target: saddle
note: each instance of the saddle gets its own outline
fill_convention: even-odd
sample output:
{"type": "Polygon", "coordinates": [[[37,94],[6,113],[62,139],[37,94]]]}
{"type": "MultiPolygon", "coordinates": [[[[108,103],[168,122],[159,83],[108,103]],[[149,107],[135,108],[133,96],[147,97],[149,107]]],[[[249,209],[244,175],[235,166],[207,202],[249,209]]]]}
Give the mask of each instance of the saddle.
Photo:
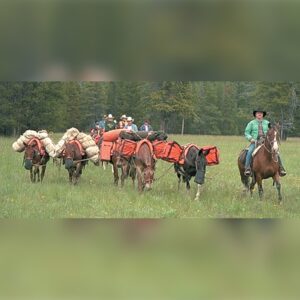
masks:
{"type": "Polygon", "coordinates": [[[85,152],[82,145],[78,140],[75,139],[73,140],[68,143],[73,144],[74,144],[78,146],[79,149],[82,156],[86,155],[85,154],[85,152]]]}
{"type": "Polygon", "coordinates": [[[138,142],[137,143],[135,151],[135,153],[137,153],[142,145],[146,143],[149,146],[151,153],[152,158],[154,156],[154,152],[152,143],[148,140],[146,139],[144,139],[138,142]]]}
{"type": "Polygon", "coordinates": [[[153,147],[154,153],[157,159],[161,159],[168,162],[173,163],[177,163],[180,161],[184,151],[184,148],[174,141],[166,142],[168,141],[156,141],[152,143],[153,147]]]}
{"type": "Polygon", "coordinates": [[[114,144],[112,151],[112,153],[116,153],[126,158],[128,158],[132,157],[135,153],[137,147],[137,143],[131,140],[126,140],[128,139],[123,140],[119,138],[114,144]]]}
{"type": "Polygon", "coordinates": [[[252,154],[253,159],[263,145],[260,145],[256,147],[252,154]]]}
{"type": "Polygon", "coordinates": [[[200,150],[200,149],[197,145],[193,144],[188,144],[183,146],[183,151],[181,155],[180,159],[178,163],[181,165],[183,165],[186,159],[188,153],[191,148],[194,147],[198,150],[200,150]]]}
{"type": "Polygon", "coordinates": [[[28,143],[28,145],[32,145],[35,142],[37,144],[38,150],[41,156],[45,156],[46,155],[46,151],[45,148],[42,143],[38,138],[32,138],[28,143]]]}

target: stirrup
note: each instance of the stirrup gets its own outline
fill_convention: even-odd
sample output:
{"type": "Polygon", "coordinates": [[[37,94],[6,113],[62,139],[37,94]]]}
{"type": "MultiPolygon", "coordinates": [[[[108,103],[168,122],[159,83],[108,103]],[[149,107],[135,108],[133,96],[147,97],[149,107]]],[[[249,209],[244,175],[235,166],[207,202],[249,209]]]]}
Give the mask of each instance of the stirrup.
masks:
{"type": "Polygon", "coordinates": [[[252,173],[250,168],[247,168],[244,173],[245,176],[251,176],[251,172],[252,173]]]}
{"type": "Polygon", "coordinates": [[[284,169],[280,169],[282,170],[279,170],[279,173],[280,177],[283,177],[287,175],[287,173],[284,169]]]}

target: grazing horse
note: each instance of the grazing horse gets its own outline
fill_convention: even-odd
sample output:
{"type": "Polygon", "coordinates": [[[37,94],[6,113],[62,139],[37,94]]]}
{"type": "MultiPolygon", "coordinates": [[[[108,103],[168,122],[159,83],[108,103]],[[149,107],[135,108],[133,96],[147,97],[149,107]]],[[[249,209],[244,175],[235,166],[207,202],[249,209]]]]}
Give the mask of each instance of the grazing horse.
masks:
{"type": "Polygon", "coordinates": [[[270,178],[273,178],[273,182],[276,186],[278,193],[278,198],[280,203],[282,200],[281,189],[278,158],[279,154],[279,135],[277,126],[269,125],[269,129],[266,135],[266,137],[262,145],[255,151],[256,153],[253,158],[252,167],[252,181],[249,185],[249,177],[244,175],[245,167],[245,162],[246,150],[243,150],[239,157],[238,162],[239,171],[240,171],[241,180],[245,187],[245,191],[250,191],[252,196],[255,185],[257,182],[259,195],[262,201],[263,193],[262,180],[270,178]]]}
{"type": "Polygon", "coordinates": [[[24,159],[24,167],[31,172],[30,173],[31,182],[35,183],[36,181],[41,182],[43,181],[46,169],[47,162],[49,161],[49,156],[48,154],[42,146],[40,140],[36,139],[31,139],[28,143],[24,143],[25,148],[24,159]],[[41,175],[40,172],[40,167],[41,169],[41,175]]]}
{"type": "Polygon", "coordinates": [[[190,181],[192,177],[196,177],[194,181],[197,183],[198,190],[196,195],[195,200],[199,200],[201,189],[201,187],[204,183],[205,179],[206,167],[207,163],[206,160],[206,156],[209,152],[209,150],[205,151],[199,148],[195,145],[191,145],[185,148],[184,161],[183,165],[179,163],[174,163],[174,168],[178,178],[178,191],[180,187],[181,177],[186,184],[186,188],[189,192],[190,188],[190,181]]]}
{"type": "Polygon", "coordinates": [[[76,185],[82,173],[82,171],[84,167],[87,163],[86,158],[87,160],[87,157],[83,150],[83,149],[79,141],[75,140],[72,141],[68,142],[67,141],[66,146],[63,155],[63,163],[65,166],[69,173],[69,182],[72,184],[76,185]]]}
{"type": "Polygon", "coordinates": [[[134,159],[134,165],[136,166],[138,183],[138,188],[139,192],[141,192],[145,190],[148,191],[152,189],[152,185],[154,180],[154,175],[156,160],[155,162],[153,151],[153,147],[151,143],[147,140],[143,140],[139,142],[138,142],[134,159]]]}

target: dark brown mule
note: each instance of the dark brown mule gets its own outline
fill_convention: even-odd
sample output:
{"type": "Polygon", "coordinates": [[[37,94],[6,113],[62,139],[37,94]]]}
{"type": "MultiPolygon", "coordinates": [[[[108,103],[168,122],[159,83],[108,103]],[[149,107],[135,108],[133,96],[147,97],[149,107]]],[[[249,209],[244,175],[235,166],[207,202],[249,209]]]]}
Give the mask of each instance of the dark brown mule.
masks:
{"type": "MultiPolygon", "coordinates": [[[[135,185],[136,171],[133,162],[132,158],[125,157],[119,152],[114,149],[114,150],[110,158],[110,162],[112,165],[112,170],[114,177],[114,183],[117,187],[119,184],[119,169],[121,169],[121,187],[125,186],[124,185],[125,179],[129,176],[132,178],[133,186],[135,185]]],[[[97,144],[100,150],[103,142],[103,139],[99,139],[98,143],[97,144]]],[[[105,170],[108,163],[108,161],[102,161],[102,165],[105,170]]]]}
{"type": "Polygon", "coordinates": [[[185,154],[184,160],[184,164],[182,165],[178,163],[174,163],[175,172],[177,173],[178,181],[178,191],[181,183],[181,177],[186,184],[186,188],[189,192],[190,188],[190,182],[191,178],[195,176],[195,180],[194,180],[197,184],[198,189],[196,195],[195,200],[198,200],[200,196],[201,188],[205,181],[206,167],[206,156],[210,151],[204,151],[200,149],[195,145],[191,145],[185,154]]]}
{"type": "Polygon", "coordinates": [[[32,139],[28,144],[24,143],[25,147],[24,160],[24,167],[28,170],[30,171],[30,177],[32,182],[35,183],[36,181],[41,182],[43,181],[46,169],[47,162],[49,161],[49,156],[47,152],[43,149],[41,149],[41,142],[36,139],[32,139]]]}
{"type": "Polygon", "coordinates": [[[75,185],[77,184],[80,177],[82,173],[82,171],[87,162],[86,160],[87,158],[86,154],[84,154],[83,150],[79,142],[77,140],[66,143],[66,147],[63,154],[63,162],[69,174],[69,182],[74,184],[75,185]]]}
{"type": "Polygon", "coordinates": [[[141,192],[145,190],[151,190],[154,179],[155,166],[156,162],[154,158],[152,144],[147,140],[143,140],[138,143],[134,159],[134,163],[136,167],[138,183],[138,190],[141,192]]]}
{"type": "Polygon", "coordinates": [[[253,158],[252,167],[252,181],[249,185],[249,177],[244,176],[245,168],[245,161],[246,151],[244,150],[240,155],[238,161],[238,165],[240,173],[242,183],[244,184],[246,192],[250,190],[252,196],[256,182],[257,182],[260,199],[263,197],[263,193],[262,180],[270,178],[273,178],[273,181],[276,186],[278,193],[278,198],[280,202],[282,201],[281,188],[279,172],[279,165],[278,161],[279,149],[279,134],[277,126],[272,126],[270,125],[264,141],[261,147],[253,158]]]}
{"type": "Polygon", "coordinates": [[[119,183],[119,169],[121,169],[121,187],[125,186],[124,185],[125,179],[129,176],[131,177],[133,184],[135,187],[136,169],[133,162],[133,158],[128,158],[124,157],[119,153],[115,153],[112,155],[111,162],[113,166],[114,182],[114,183],[117,187],[119,183]]]}

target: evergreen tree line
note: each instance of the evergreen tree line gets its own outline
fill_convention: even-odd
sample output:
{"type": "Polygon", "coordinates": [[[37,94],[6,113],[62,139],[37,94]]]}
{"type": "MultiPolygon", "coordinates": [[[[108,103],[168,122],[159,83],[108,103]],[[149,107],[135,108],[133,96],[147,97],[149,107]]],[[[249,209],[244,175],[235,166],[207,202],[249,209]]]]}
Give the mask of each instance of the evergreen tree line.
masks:
{"type": "Polygon", "coordinates": [[[132,82],[120,81],[118,82],[0,82],[0,135],[19,135],[27,129],[45,129],[56,132],[64,132],[67,128],[76,127],[81,130],[87,130],[93,126],[95,121],[100,120],[104,114],[112,113],[117,119],[124,114],[135,118],[135,122],[139,127],[147,118],[156,130],[163,130],[169,133],[231,135],[241,135],[248,121],[252,119],[252,109],[261,108],[268,110],[268,119],[273,122],[281,122],[284,136],[300,136],[300,82],[205,82],[170,81],[154,82],[132,82]]]}

